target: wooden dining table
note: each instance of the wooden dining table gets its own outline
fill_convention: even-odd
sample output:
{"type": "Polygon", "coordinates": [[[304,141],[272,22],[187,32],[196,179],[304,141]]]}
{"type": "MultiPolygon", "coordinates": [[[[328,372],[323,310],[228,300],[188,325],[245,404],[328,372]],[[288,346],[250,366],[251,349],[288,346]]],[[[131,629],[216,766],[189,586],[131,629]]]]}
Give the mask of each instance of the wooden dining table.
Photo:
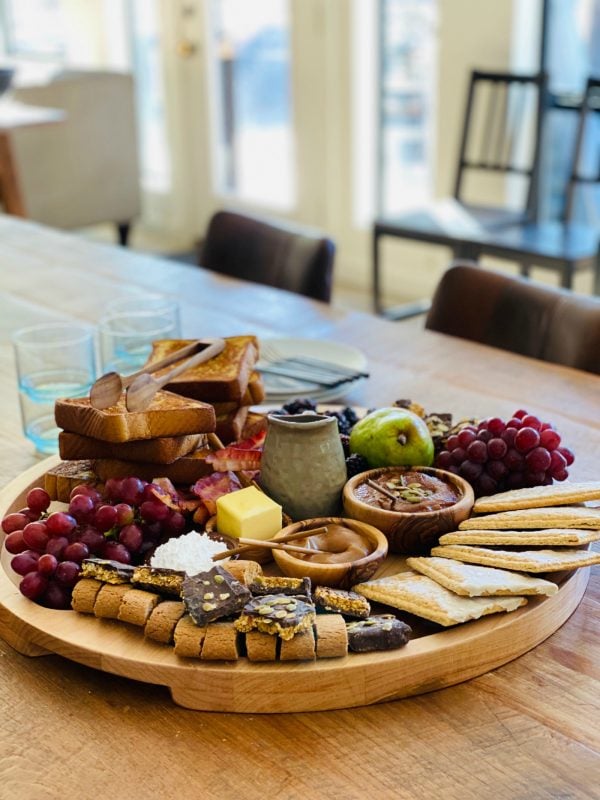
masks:
{"type": "MultiPolygon", "coordinates": [[[[571,617],[548,639],[521,657],[465,683],[413,697],[368,706],[321,712],[258,715],[194,711],[176,706],[165,687],[119,677],[57,656],[25,657],[0,640],[0,800],[43,800],[73,798],[216,798],[280,798],[284,800],[383,798],[486,800],[546,800],[600,797],[600,568],[594,567],[583,599],[571,617]]],[[[0,216],[0,369],[3,389],[0,398],[0,486],[4,486],[40,458],[22,434],[10,333],[20,326],[56,320],[81,320],[97,323],[108,300],[155,290],[179,299],[185,337],[253,333],[264,339],[285,336],[325,339],[360,348],[367,355],[370,378],[344,397],[344,403],[369,407],[389,405],[398,398],[411,398],[432,412],[450,412],[456,417],[510,416],[520,407],[554,423],[576,455],[570,478],[589,481],[600,477],[600,377],[424,330],[422,319],[396,323],[266,287],[226,278],[196,267],[91,241],[81,236],[55,231],[15,218],[0,216]]]]}

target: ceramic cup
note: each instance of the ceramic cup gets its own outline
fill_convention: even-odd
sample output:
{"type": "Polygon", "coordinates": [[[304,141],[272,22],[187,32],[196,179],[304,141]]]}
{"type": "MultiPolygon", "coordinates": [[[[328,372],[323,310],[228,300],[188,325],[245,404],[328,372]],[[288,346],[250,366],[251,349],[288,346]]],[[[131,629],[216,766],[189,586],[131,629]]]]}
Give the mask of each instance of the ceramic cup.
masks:
{"type": "Polygon", "coordinates": [[[12,337],[16,361],[20,404],[24,433],[35,445],[38,452],[53,453],[58,451],[58,431],[54,419],[54,403],[57,398],[68,397],[82,397],[88,394],[96,376],[94,329],[85,325],[60,323],[33,326],[19,330],[12,337]]]}
{"type": "Polygon", "coordinates": [[[336,418],[310,412],[294,415],[270,414],[261,463],[261,484],[267,494],[282,505],[284,511],[295,521],[317,516],[335,516],[340,509],[342,489],[347,479],[345,460],[336,418]]]}

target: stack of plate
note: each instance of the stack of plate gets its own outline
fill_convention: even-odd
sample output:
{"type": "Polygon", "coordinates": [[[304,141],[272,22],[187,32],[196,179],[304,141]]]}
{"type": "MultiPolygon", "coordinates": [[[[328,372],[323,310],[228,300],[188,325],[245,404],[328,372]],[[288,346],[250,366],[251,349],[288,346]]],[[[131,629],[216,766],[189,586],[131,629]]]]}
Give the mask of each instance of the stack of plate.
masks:
{"type": "MultiPolygon", "coordinates": [[[[263,368],[270,369],[277,360],[298,358],[315,359],[320,362],[332,365],[332,382],[339,376],[336,370],[341,369],[364,374],[367,366],[367,360],[364,354],[356,348],[325,340],[298,338],[276,338],[261,341],[261,359],[258,364],[259,372],[263,368]]],[[[266,402],[276,404],[282,404],[297,398],[309,398],[319,402],[340,399],[366,378],[361,377],[334,387],[326,387],[302,377],[291,377],[273,374],[265,371],[262,375],[266,390],[266,402]]]]}

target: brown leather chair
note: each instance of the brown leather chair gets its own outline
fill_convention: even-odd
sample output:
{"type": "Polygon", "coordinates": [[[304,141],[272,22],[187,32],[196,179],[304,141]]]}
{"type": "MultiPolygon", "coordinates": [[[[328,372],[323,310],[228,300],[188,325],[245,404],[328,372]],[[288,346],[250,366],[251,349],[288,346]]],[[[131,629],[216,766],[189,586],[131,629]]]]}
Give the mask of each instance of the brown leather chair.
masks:
{"type": "Polygon", "coordinates": [[[199,257],[199,265],[220,273],[286,290],[329,303],[331,296],[335,247],[332,241],[316,231],[285,223],[263,220],[228,211],[218,211],[211,219],[199,257]]]}
{"type": "Polygon", "coordinates": [[[573,367],[600,375],[600,299],[576,294],[515,276],[511,276],[480,268],[474,264],[454,262],[442,277],[437,287],[425,325],[427,328],[543,360],[573,367]]]}

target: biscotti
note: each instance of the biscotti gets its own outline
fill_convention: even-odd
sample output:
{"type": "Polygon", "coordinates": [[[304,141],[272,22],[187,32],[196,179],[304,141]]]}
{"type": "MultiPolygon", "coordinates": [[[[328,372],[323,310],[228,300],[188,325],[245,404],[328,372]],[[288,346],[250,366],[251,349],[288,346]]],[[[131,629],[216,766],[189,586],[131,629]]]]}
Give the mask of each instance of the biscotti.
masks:
{"type": "Polygon", "coordinates": [[[145,410],[137,412],[128,412],[123,395],[116,405],[100,410],[91,406],[89,398],[66,398],[57,400],[55,404],[55,417],[57,426],[65,430],[109,442],[117,442],[211,432],[215,431],[216,419],[214,409],[210,404],[182,397],[171,392],[159,391],[145,410]]]}

